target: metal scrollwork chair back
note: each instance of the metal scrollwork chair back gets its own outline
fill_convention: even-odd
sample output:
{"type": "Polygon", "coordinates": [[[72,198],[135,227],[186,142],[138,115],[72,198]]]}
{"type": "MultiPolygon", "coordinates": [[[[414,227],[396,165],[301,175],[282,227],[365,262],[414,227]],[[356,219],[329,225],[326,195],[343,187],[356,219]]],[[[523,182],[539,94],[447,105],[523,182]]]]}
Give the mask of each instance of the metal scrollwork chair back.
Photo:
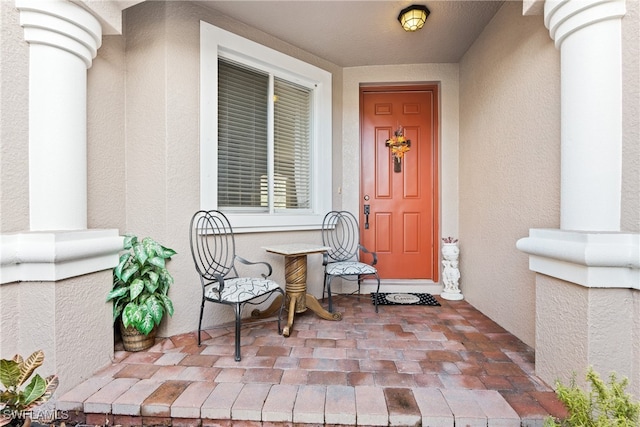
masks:
{"type": "MultiPolygon", "coordinates": [[[[361,281],[368,276],[377,279],[377,288],[376,292],[380,292],[380,279],[375,265],[377,261],[377,254],[368,250],[360,243],[359,227],[355,216],[347,211],[331,211],[325,215],[322,227],[322,239],[323,245],[332,248],[324,254],[323,263],[325,268],[323,298],[325,289],[328,295],[328,311],[332,313],[331,282],[336,276],[348,280],[358,280],[358,293],[360,293],[361,281]],[[370,263],[361,262],[360,257],[361,252],[371,258],[370,263]]],[[[375,299],[375,311],[378,312],[377,300],[375,299]]]]}
{"type": "MultiPolygon", "coordinates": [[[[235,361],[241,361],[240,342],[242,308],[247,303],[256,305],[266,301],[273,293],[280,293],[284,304],[284,290],[273,280],[268,279],[272,272],[272,266],[265,262],[251,262],[235,254],[235,243],[233,231],[228,219],[222,212],[215,210],[206,211],[200,210],[193,215],[190,225],[190,241],[191,251],[196,270],[200,278],[202,289],[202,297],[198,327],[198,345],[201,345],[201,331],[205,302],[209,302],[233,306],[235,313],[235,361]],[[236,266],[236,261],[248,266],[254,266],[264,271],[261,275],[254,277],[239,276],[236,266]]],[[[278,333],[282,334],[281,321],[283,303],[278,314],[278,333]]]]}

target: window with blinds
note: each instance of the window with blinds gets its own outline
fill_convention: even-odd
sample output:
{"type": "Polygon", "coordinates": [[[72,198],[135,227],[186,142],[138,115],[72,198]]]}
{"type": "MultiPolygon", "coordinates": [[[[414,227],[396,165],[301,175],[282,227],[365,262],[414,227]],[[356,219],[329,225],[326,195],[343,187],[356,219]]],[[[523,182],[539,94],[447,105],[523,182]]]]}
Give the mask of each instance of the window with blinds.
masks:
{"type": "Polygon", "coordinates": [[[202,21],[200,27],[200,210],[221,209],[227,214],[236,233],[254,233],[320,229],[325,215],[332,207],[332,148],[333,144],[332,105],[332,77],[331,72],[202,21]]]}
{"type": "Polygon", "coordinates": [[[272,212],[280,210],[306,210],[311,208],[311,114],[312,90],[223,58],[218,58],[218,207],[235,211],[272,212]]]}

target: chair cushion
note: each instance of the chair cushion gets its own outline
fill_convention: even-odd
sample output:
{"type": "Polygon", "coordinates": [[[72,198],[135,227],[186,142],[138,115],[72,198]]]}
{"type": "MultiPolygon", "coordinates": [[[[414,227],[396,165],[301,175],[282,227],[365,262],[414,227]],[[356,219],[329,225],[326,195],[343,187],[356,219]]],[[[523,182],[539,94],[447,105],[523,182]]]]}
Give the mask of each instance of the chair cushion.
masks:
{"type": "Polygon", "coordinates": [[[206,298],[214,300],[221,300],[226,302],[237,303],[245,302],[273,291],[280,287],[277,283],[269,279],[259,278],[244,277],[242,278],[237,278],[225,279],[222,295],[218,298],[218,286],[214,285],[208,288],[205,294],[206,298]]]}
{"type": "Polygon", "coordinates": [[[330,275],[338,276],[353,275],[370,274],[374,274],[378,271],[372,266],[361,262],[353,261],[346,261],[342,262],[329,263],[326,267],[326,273],[330,275]]]}

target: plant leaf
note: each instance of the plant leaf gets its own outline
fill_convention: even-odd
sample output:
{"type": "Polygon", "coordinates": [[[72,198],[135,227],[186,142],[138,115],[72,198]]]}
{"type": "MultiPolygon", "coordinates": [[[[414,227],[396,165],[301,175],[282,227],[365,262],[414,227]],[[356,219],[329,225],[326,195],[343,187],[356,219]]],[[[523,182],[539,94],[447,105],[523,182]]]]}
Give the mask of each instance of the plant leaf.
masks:
{"type": "Polygon", "coordinates": [[[134,235],[130,234],[126,234],[124,240],[123,245],[124,249],[131,249],[133,245],[137,243],[137,237],[134,235]]]}
{"type": "Polygon", "coordinates": [[[122,280],[122,282],[127,283],[132,275],[134,275],[140,269],[139,265],[133,263],[124,269],[124,270],[121,275],[120,280],[122,280]]]}
{"type": "Polygon", "coordinates": [[[168,287],[174,284],[174,279],[170,273],[166,270],[162,272],[162,279],[166,282],[168,287]]]}
{"type": "Polygon", "coordinates": [[[21,400],[24,407],[21,409],[28,409],[30,405],[42,396],[45,392],[47,388],[47,384],[45,380],[37,373],[32,379],[30,383],[25,387],[23,395],[21,400]]]}
{"type": "Polygon", "coordinates": [[[145,281],[146,288],[149,293],[155,293],[158,288],[159,283],[158,282],[159,277],[160,277],[158,273],[152,270],[148,271],[147,275],[149,278],[149,280],[145,281]]]}
{"type": "Polygon", "coordinates": [[[114,270],[114,274],[118,279],[122,280],[122,272],[124,269],[128,261],[130,254],[128,253],[124,253],[120,255],[118,264],[114,270]]]}
{"type": "Polygon", "coordinates": [[[45,383],[46,387],[45,391],[42,396],[32,403],[35,405],[39,405],[50,400],[50,399],[57,388],[59,384],[59,378],[55,375],[51,375],[45,379],[45,383]]]}
{"type": "Polygon", "coordinates": [[[113,318],[114,322],[116,321],[121,314],[123,310],[123,309],[122,305],[118,303],[114,303],[113,312],[113,318]]]}
{"type": "Polygon", "coordinates": [[[28,357],[20,366],[21,375],[18,380],[18,385],[23,384],[31,376],[35,369],[42,365],[44,361],[44,352],[41,350],[37,350],[28,357]]]}
{"type": "Polygon", "coordinates": [[[109,301],[113,299],[116,299],[125,295],[130,291],[127,287],[118,287],[120,288],[112,289],[107,296],[106,301],[109,301]]]}
{"type": "Polygon", "coordinates": [[[164,314],[164,310],[162,302],[157,298],[153,295],[151,295],[146,302],[147,309],[153,320],[154,324],[159,325],[161,321],[164,314]]]}
{"type": "Polygon", "coordinates": [[[4,386],[6,388],[14,387],[18,385],[18,379],[20,376],[20,367],[18,362],[11,360],[2,359],[0,362],[0,381],[4,386]]]}
{"type": "Polygon", "coordinates": [[[131,301],[133,301],[140,296],[144,289],[145,285],[144,281],[142,279],[136,278],[138,279],[133,280],[130,286],[129,287],[130,295],[129,297],[131,301]]]}
{"type": "Polygon", "coordinates": [[[133,326],[136,327],[137,323],[136,319],[141,317],[139,313],[139,309],[138,305],[133,302],[129,302],[124,308],[122,312],[122,320],[125,327],[133,326]]]}
{"type": "Polygon", "coordinates": [[[137,329],[142,333],[146,335],[148,335],[151,331],[155,325],[153,318],[151,313],[147,311],[142,318],[137,329]]]}
{"type": "Polygon", "coordinates": [[[174,250],[163,246],[161,246],[161,251],[157,254],[160,256],[166,259],[167,259],[178,253],[174,250]]]}
{"type": "Polygon", "coordinates": [[[148,259],[148,262],[151,264],[161,268],[165,268],[165,259],[161,257],[157,256],[155,256],[153,257],[148,259]]]}
{"type": "Polygon", "coordinates": [[[139,243],[133,246],[133,252],[135,257],[137,261],[140,265],[144,265],[147,261],[147,260],[150,256],[150,255],[147,251],[143,241],[142,245],[139,243]]]}
{"type": "Polygon", "coordinates": [[[171,299],[165,295],[160,294],[159,297],[161,299],[167,313],[171,316],[172,316],[174,312],[174,308],[171,299]]]}
{"type": "Polygon", "coordinates": [[[152,256],[158,253],[161,249],[161,245],[153,239],[149,237],[147,237],[143,239],[142,243],[150,256],[152,256]]]}

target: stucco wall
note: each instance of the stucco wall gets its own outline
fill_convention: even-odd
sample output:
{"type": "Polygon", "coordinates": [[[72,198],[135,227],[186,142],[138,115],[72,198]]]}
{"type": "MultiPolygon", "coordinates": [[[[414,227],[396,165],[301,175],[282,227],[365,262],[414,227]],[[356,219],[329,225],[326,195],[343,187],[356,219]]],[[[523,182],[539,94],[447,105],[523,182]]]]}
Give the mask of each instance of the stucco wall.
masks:
{"type": "Polygon", "coordinates": [[[516,249],[516,240],[527,235],[530,228],[555,228],[559,227],[560,127],[560,100],[559,55],[543,23],[542,16],[523,17],[521,2],[506,2],[462,59],[460,65],[460,242],[461,290],[469,302],[529,345],[535,345],[535,276],[528,268],[528,256],[516,249]]]}
{"type": "MultiPolygon", "coordinates": [[[[145,2],[125,11],[126,93],[126,148],[126,220],[122,232],[131,232],[143,237],[148,235],[179,252],[168,265],[176,282],[170,293],[175,307],[174,317],[163,323],[159,335],[171,335],[196,330],[201,294],[199,281],[192,264],[188,240],[189,222],[192,214],[200,208],[199,199],[199,120],[212,120],[199,117],[199,28],[201,19],[332,72],[334,111],[340,111],[341,97],[341,69],[294,47],[197,5],[180,2],[145,2]]],[[[284,286],[284,258],[266,253],[261,246],[294,241],[320,243],[320,231],[303,232],[257,233],[236,236],[237,253],[248,259],[269,261],[275,270],[272,278],[284,286]]],[[[315,254],[308,259],[308,290],[317,296],[322,294],[322,275],[321,257],[315,254]]],[[[231,308],[207,305],[203,325],[211,326],[230,321],[233,317],[231,308]]],[[[340,146],[340,131],[334,131],[333,146],[340,146]]],[[[333,170],[334,183],[339,186],[341,182],[340,171],[333,170]]],[[[341,117],[334,115],[334,129],[340,129],[341,117]]]]}
{"type": "Polygon", "coordinates": [[[0,233],[5,233],[21,231],[29,228],[29,195],[28,140],[28,91],[29,55],[28,46],[23,37],[23,31],[19,24],[19,14],[12,1],[0,1],[0,69],[0,233]]]}
{"type": "Polygon", "coordinates": [[[622,43],[623,59],[622,63],[623,95],[622,127],[623,133],[622,172],[621,231],[640,233],[640,94],[640,3],[636,0],[627,0],[626,4],[627,12],[622,21],[622,43]]]}
{"type": "Polygon", "coordinates": [[[111,270],[106,270],[101,272],[72,278],[55,282],[19,282],[0,285],[0,358],[10,358],[17,353],[25,357],[40,349],[45,353],[45,362],[37,372],[43,376],[57,374],[60,383],[55,395],[59,396],[89,377],[93,372],[110,363],[113,355],[113,330],[105,326],[111,324],[111,311],[107,309],[103,299],[95,295],[107,295],[111,285],[111,270]]]}
{"type": "Polygon", "coordinates": [[[87,202],[87,223],[89,228],[104,228],[124,230],[126,224],[125,211],[126,178],[125,173],[125,128],[124,123],[125,111],[125,65],[124,38],[120,36],[104,36],[98,53],[87,73],[87,202]]]}
{"type": "Polygon", "coordinates": [[[625,377],[630,380],[629,392],[640,397],[640,353],[638,347],[638,326],[640,291],[628,289],[608,289],[588,288],[543,275],[538,275],[536,280],[538,325],[536,345],[536,375],[548,383],[553,385],[558,379],[567,385],[574,374],[579,384],[585,384],[586,368],[590,366],[606,380],[613,371],[620,378],[625,377]]]}

